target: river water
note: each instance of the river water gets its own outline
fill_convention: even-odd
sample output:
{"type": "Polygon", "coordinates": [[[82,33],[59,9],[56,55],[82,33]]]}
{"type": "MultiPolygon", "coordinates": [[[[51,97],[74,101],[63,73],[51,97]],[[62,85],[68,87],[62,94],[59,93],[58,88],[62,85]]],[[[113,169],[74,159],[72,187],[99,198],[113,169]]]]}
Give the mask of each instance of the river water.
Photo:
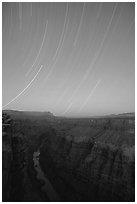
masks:
{"type": "Polygon", "coordinates": [[[61,201],[60,197],[59,196],[54,189],[52,185],[48,179],[46,177],[40,166],[39,161],[40,152],[38,149],[37,151],[33,153],[33,155],[34,167],[37,173],[37,179],[43,181],[44,184],[43,185],[41,189],[42,191],[46,193],[47,196],[51,202],[57,202],[61,201]]]}

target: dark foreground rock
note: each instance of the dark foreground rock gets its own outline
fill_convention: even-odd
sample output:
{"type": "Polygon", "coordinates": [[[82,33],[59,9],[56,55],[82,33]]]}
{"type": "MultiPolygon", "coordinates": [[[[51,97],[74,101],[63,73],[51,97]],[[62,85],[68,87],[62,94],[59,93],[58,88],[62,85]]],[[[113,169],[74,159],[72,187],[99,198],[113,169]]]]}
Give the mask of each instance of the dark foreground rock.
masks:
{"type": "Polygon", "coordinates": [[[33,161],[33,154],[39,147],[40,149],[39,163],[43,171],[55,190],[63,201],[101,201],[105,202],[110,201],[123,201],[130,202],[135,200],[135,140],[135,118],[131,114],[127,117],[124,118],[123,116],[115,117],[84,119],[75,119],[55,118],[52,114],[24,113],[14,113],[14,111],[3,112],[3,129],[2,138],[3,142],[2,157],[3,158],[2,165],[2,200],[5,201],[19,202],[23,201],[27,202],[31,201],[32,202],[49,201],[46,193],[41,191],[43,183],[37,179],[33,161]]]}
{"type": "Polygon", "coordinates": [[[76,142],[68,141],[63,138],[50,135],[44,143],[41,149],[40,159],[40,163],[43,169],[49,177],[58,193],[60,193],[64,199],[64,201],[124,201],[134,201],[134,176],[135,172],[134,159],[134,146],[130,150],[127,148],[118,148],[111,145],[104,144],[97,142],[76,142]],[[128,151],[132,151],[129,154],[128,151]]]}

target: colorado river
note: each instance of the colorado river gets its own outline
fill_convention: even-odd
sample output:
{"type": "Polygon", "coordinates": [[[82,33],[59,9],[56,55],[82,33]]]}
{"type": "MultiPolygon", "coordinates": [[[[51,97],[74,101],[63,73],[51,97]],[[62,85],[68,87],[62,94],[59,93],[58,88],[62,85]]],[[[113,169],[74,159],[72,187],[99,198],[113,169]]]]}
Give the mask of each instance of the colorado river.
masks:
{"type": "Polygon", "coordinates": [[[40,166],[39,162],[39,158],[40,152],[38,149],[33,155],[34,167],[37,173],[37,179],[43,181],[44,184],[43,185],[41,189],[42,191],[46,193],[47,196],[51,202],[56,202],[57,200],[57,202],[61,201],[60,197],[59,196],[55,191],[52,185],[48,179],[46,177],[40,166]]]}

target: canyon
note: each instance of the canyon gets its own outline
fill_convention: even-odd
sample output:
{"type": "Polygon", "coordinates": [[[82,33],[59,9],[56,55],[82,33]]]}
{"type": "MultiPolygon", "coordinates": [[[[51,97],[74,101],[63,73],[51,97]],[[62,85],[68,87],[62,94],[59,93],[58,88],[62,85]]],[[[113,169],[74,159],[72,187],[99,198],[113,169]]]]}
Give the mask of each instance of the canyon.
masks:
{"type": "Polygon", "coordinates": [[[29,112],[5,110],[2,114],[2,170],[2,201],[21,202],[32,202],[36,201],[41,202],[55,201],[94,202],[104,202],[111,201],[128,202],[135,201],[135,117],[134,113],[128,114],[112,115],[104,117],[78,118],[70,118],[56,117],[48,112],[29,112]]]}

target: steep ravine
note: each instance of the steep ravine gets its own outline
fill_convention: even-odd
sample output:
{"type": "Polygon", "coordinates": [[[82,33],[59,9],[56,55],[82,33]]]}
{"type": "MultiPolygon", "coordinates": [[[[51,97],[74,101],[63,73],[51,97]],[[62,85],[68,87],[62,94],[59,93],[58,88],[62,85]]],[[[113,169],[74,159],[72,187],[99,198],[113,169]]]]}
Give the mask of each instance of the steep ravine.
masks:
{"type": "Polygon", "coordinates": [[[13,120],[6,129],[4,127],[3,132],[3,136],[2,140],[3,145],[2,152],[2,162],[3,160],[2,171],[3,180],[2,187],[2,201],[18,202],[27,201],[33,202],[38,201],[36,202],[43,201],[49,201],[45,193],[43,193],[40,189],[42,185],[42,183],[38,180],[37,180],[33,162],[33,153],[37,148],[39,144],[41,135],[38,136],[39,140],[39,142],[38,143],[37,138],[35,138],[32,143],[31,141],[26,133],[23,128],[20,127],[20,124],[16,124],[14,120],[13,120]]]}
{"type": "Polygon", "coordinates": [[[61,201],[61,199],[52,186],[50,182],[42,170],[40,165],[39,163],[39,159],[40,153],[39,148],[33,155],[34,167],[37,174],[36,178],[39,180],[43,181],[43,184],[41,188],[42,192],[45,192],[46,193],[48,198],[49,198],[49,201],[54,202],[56,200],[57,202],[61,201]]]}
{"type": "MultiPolygon", "coordinates": [[[[135,170],[134,137],[134,120],[116,119],[110,120],[106,119],[92,120],[63,120],[51,118],[45,119],[45,116],[41,119],[37,118],[37,116],[30,118],[27,116],[22,117],[18,116],[18,118],[12,118],[12,122],[9,126],[4,126],[3,131],[3,182],[2,186],[3,196],[2,200],[4,201],[21,202],[50,201],[46,192],[41,189],[45,185],[42,180],[37,178],[37,172],[34,166],[33,156],[39,147],[40,149],[39,162],[41,168],[52,187],[62,201],[130,201],[135,201],[135,170]]],[[[55,196],[52,201],[57,201],[55,196]]]]}

